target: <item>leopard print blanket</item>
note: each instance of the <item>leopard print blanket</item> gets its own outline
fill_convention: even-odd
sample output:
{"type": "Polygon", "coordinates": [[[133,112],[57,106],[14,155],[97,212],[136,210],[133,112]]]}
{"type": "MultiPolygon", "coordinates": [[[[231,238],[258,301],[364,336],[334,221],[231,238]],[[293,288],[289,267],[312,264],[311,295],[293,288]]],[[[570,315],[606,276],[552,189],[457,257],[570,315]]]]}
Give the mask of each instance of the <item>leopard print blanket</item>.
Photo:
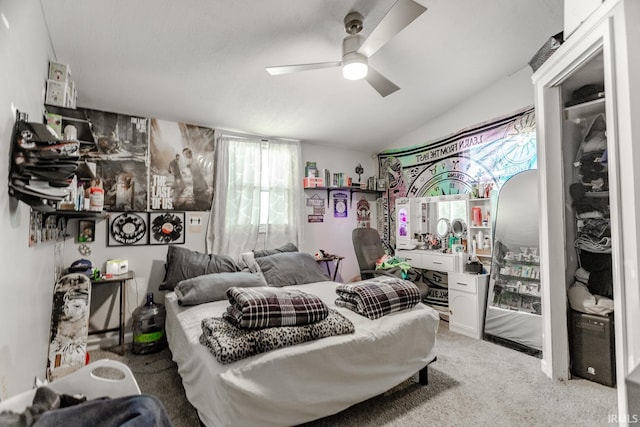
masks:
{"type": "Polygon", "coordinates": [[[206,346],[220,364],[227,364],[251,356],[273,350],[317,339],[338,335],[353,333],[355,329],[351,321],[335,310],[329,308],[329,315],[321,321],[301,326],[286,326],[257,329],[245,329],[234,326],[223,318],[213,317],[203,319],[201,323],[202,331],[199,341],[202,345],[206,346]]]}

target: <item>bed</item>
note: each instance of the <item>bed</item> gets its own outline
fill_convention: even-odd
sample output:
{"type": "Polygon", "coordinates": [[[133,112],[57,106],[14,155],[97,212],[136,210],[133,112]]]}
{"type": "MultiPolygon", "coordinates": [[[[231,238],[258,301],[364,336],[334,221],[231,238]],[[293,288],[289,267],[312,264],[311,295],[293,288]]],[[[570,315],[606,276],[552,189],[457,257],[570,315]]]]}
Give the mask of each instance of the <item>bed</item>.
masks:
{"type": "Polygon", "coordinates": [[[229,303],[226,299],[190,306],[178,305],[179,296],[173,291],[165,295],[167,339],[188,399],[196,409],[202,422],[207,426],[252,425],[271,426],[295,425],[334,414],[352,405],[384,392],[420,371],[420,383],[426,383],[426,366],[435,359],[434,346],[439,317],[436,311],[420,303],[409,309],[389,314],[375,320],[371,320],[352,311],[335,305],[337,282],[325,281],[290,286],[320,297],[330,309],[335,309],[353,323],[356,331],[352,334],[328,337],[256,355],[227,364],[220,364],[200,341],[202,318],[222,316],[229,303]]]}

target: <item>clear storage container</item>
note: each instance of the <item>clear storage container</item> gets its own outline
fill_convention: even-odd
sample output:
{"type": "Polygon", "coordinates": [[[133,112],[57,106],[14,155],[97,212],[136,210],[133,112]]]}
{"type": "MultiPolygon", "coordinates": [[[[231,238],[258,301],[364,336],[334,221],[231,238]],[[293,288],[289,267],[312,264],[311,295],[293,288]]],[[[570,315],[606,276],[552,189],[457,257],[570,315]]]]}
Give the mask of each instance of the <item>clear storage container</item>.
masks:
{"type": "Polygon", "coordinates": [[[132,350],[134,354],[147,354],[159,351],[166,347],[167,344],[165,332],[165,322],[166,314],[165,307],[161,304],[153,302],[153,293],[148,293],[145,304],[136,308],[133,313],[133,341],[132,350]]]}

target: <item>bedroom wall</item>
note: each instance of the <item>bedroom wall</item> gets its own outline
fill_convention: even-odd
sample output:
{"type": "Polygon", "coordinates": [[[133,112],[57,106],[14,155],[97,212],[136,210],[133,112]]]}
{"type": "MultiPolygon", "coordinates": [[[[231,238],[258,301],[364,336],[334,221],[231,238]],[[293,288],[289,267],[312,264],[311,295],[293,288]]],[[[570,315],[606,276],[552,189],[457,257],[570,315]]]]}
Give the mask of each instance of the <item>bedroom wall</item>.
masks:
{"type": "Polygon", "coordinates": [[[45,81],[47,76],[48,60],[53,57],[39,1],[35,0],[0,1],[0,76],[0,163],[0,227],[2,231],[0,265],[2,276],[0,286],[0,399],[30,388],[35,376],[44,377],[48,341],[54,274],[54,243],[49,243],[36,248],[28,248],[29,208],[22,203],[18,204],[11,200],[7,193],[7,175],[11,137],[15,119],[13,107],[29,114],[30,119],[41,121],[43,106],[45,81]]]}
{"type": "Polygon", "coordinates": [[[391,142],[387,148],[399,148],[425,144],[453,133],[470,126],[478,124],[503,115],[511,113],[534,104],[534,94],[531,80],[532,70],[528,65],[508,76],[507,76],[468,98],[440,116],[428,121],[421,127],[391,142]]]}
{"type": "MultiPolygon", "coordinates": [[[[300,250],[314,254],[321,248],[331,254],[340,255],[345,257],[340,266],[339,275],[344,281],[349,282],[360,273],[351,240],[351,232],[357,226],[355,209],[357,202],[363,194],[369,202],[371,207],[371,224],[375,229],[376,219],[376,210],[375,193],[354,193],[353,203],[348,207],[348,218],[335,218],[333,214],[333,204],[331,199],[328,207],[326,203],[327,194],[325,190],[305,190],[305,198],[312,197],[314,193],[325,200],[325,214],[323,223],[307,223],[305,211],[303,226],[303,238],[300,250]]],[[[308,161],[315,161],[319,169],[326,168],[332,172],[342,172],[356,179],[355,168],[359,162],[365,171],[362,175],[363,180],[370,176],[377,176],[376,160],[375,155],[367,153],[336,148],[303,143],[302,148],[303,165],[308,161]]],[[[334,264],[329,270],[333,272],[334,264]]]]}

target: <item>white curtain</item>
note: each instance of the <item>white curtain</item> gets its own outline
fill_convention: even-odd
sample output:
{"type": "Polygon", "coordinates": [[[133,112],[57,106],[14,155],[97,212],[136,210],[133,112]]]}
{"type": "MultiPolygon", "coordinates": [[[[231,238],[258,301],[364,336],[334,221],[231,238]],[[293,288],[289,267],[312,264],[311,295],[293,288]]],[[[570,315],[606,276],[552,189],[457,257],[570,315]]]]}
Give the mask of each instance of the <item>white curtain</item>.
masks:
{"type": "Polygon", "coordinates": [[[302,214],[302,195],[301,150],[299,141],[276,140],[250,136],[222,133],[216,133],[216,185],[210,219],[207,243],[210,253],[225,254],[235,257],[244,252],[260,248],[272,248],[290,242],[299,246],[302,214]]]}

